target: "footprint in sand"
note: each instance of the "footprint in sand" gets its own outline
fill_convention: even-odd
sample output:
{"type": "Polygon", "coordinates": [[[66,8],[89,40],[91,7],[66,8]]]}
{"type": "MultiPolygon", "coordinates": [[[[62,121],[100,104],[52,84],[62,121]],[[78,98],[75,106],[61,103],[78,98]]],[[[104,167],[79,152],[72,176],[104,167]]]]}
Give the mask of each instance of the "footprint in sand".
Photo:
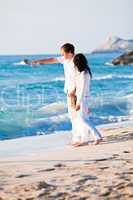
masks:
{"type": "Polygon", "coordinates": [[[118,154],[113,154],[114,158],[115,157],[121,156],[118,154]]]}
{"type": "Polygon", "coordinates": [[[17,176],[15,177],[17,178],[21,178],[31,176],[30,174],[21,174],[17,176]]]}
{"type": "Polygon", "coordinates": [[[71,177],[79,176],[81,174],[78,173],[76,174],[72,174],[71,177]]]}
{"type": "Polygon", "coordinates": [[[98,178],[96,176],[92,175],[83,175],[83,177],[88,179],[89,180],[96,180],[98,178]]]}
{"type": "Polygon", "coordinates": [[[130,151],[123,151],[123,153],[130,153],[130,151]]]}
{"type": "Polygon", "coordinates": [[[104,170],[109,168],[110,167],[102,166],[104,167],[99,167],[99,169],[104,170]]]}
{"type": "Polygon", "coordinates": [[[133,173],[133,171],[126,171],[128,172],[123,172],[124,175],[132,175],[133,173]]]}
{"type": "Polygon", "coordinates": [[[106,197],[110,195],[112,191],[112,188],[103,188],[103,190],[101,194],[99,195],[105,197],[106,197]]]}
{"type": "Polygon", "coordinates": [[[128,133],[128,131],[123,131],[120,133],[128,133]]]}
{"type": "Polygon", "coordinates": [[[54,167],[58,167],[58,168],[62,167],[66,167],[67,166],[61,163],[57,163],[59,164],[55,164],[54,167]]]}
{"type": "Polygon", "coordinates": [[[48,199],[51,200],[60,199],[65,200],[66,199],[70,199],[69,196],[70,198],[70,194],[66,192],[58,192],[53,195],[50,195],[48,199]]]}
{"type": "Polygon", "coordinates": [[[40,172],[47,172],[54,171],[56,169],[54,168],[46,168],[48,169],[44,169],[37,171],[40,172]]]}
{"type": "Polygon", "coordinates": [[[44,181],[40,181],[42,182],[39,182],[38,187],[39,190],[44,189],[48,189],[46,188],[52,189],[56,189],[56,186],[49,184],[44,181]]]}
{"type": "Polygon", "coordinates": [[[96,162],[103,161],[111,160],[115,157],[108,157],[106,158],[97,159],[95,160],[96,162]]]}
{"type": "Polygon", "coordinates": [[[123,182],[120,183],[116,185],[113,186],[116,188],[117,188],[117,190],[123,189],[125,187],[125,183],[123,182]]]}
{"type": "Polygon", "coordinates": [[[91,180],[96,180],[98,178],[96,176],[88,175],[84,175],[82,179],[78,180],[77,184],[80,185],[84,184],[86,181],[91,180]]]}
{"type": "Polygon", "coordinates": [[[133,188],[133,182],[131,182],[127,184],[127,187],[129,187],[133,188]]]}

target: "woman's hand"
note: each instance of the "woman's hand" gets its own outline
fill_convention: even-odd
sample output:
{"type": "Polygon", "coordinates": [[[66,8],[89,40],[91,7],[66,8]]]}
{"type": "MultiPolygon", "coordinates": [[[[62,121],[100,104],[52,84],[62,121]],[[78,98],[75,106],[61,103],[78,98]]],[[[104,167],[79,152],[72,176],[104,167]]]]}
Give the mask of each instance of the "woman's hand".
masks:
{"type": "Polygon", "coordinates": [[[74,90],[69,93],[68,94],[69,97],[74,97],[75,96],[75,92],[77,91],[74,90]]]}
{"type": "Polygon", "coordinates": [[[75,110],[78,111],[80,110],[80,105],[76,105],[75,110]]]}

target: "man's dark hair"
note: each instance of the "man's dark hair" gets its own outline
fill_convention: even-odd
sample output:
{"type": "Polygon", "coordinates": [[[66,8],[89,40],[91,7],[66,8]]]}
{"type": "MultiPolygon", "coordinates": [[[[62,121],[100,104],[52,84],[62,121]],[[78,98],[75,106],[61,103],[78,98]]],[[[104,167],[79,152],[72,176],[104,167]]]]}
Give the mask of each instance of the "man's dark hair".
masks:
{"type": "Polygon", "coordinates": [[[65,44],[60,48],[63,49],[66,53],[70,53],[74,54],[75,50],[75,48],[73,44],[67,43],[65,44]]]}

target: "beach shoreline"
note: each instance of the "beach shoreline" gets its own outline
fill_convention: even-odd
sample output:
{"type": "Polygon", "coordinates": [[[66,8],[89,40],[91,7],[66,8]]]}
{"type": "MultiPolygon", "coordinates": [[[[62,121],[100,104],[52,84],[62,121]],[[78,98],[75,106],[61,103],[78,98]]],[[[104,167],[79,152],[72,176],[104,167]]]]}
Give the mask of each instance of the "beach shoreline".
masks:
{"type": "MultiPolygon", "coordinates": [[[[43,151],[49,152],[50,151],[53,149],[60,148],[67,146],[71,141],[71,131],[66,131],[61,131],[50,134],[44,135],[29,136],[16,138],[15,139],[1,140],[0,141],[0,159],[4,157],[20,156],[22,155],[24,156],[29,154],[30,155],[33,153],[35,153],[42,150],[43,151]]],[[[126,121],[122,122],[111,123],[99,125],[97,127],[103,134],[103,138],[105,135],[105,134],[108,135],[108,132],[104,133],[103,130],[106,129],[116,128],[123,127],[132,127],[133,123],[133,121],[126,121]]],[[[93,139],[90,133],[90,143],[91,143],[93,139]]]]}
{"type": "Polygon", "coordinates": [[[104,139],[103,144],[95,146],[91,143],[85,147],[74,148],[68,145],[71,138],[71,132],[66,132],[59,134],[54,134],[43,136],[35,136],[16,139],[3,141],[0,141],[0,200],[33,199],[35,200],[46,199],[72,199],[76,200],[81,198],[86,199],[120,199],[124,200],[133,198],[133,166],[133,127],[131,122],[121,123],[98,126],[97,128],[103,133],[104,139]]]}

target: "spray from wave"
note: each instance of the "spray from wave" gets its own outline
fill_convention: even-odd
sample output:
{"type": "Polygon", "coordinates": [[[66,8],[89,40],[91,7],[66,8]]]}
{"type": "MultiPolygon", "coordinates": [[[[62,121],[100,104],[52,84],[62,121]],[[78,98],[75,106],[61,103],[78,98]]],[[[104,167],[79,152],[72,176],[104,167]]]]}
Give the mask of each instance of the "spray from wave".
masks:
{"type": "Polygon", "coordinates": [[[100,80],[113,79],[133,79],[133,75],[119,75],[107,74],[109,75],[101,76],[94,76],[93,80],[100,80]]]}

